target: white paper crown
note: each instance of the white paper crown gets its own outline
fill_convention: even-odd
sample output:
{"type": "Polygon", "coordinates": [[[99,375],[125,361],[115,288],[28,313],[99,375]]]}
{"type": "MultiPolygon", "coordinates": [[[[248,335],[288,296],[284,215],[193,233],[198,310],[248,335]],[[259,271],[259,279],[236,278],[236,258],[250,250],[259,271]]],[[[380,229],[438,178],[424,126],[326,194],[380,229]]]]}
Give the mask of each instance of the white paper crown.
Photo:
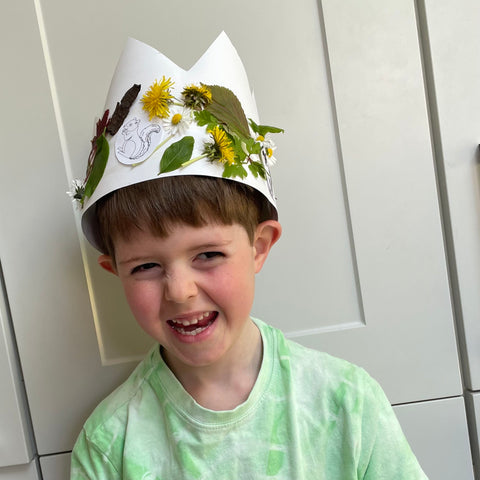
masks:
{"type": "Polygon", "coordinates": [[[99,243],[94,205],[100,198],[117,189],[141,182],[168,176],[195,175],[227,178],[247,184],[258,190],[276,207],[269,167],[272,163],[274,144],[266,135],[283,131],[277,128],[259,125],[256,106],[241,59],[226,34],[223,31],[192,68],[187,72],[152,47],[133,39],[129,39],[117,65],[108,94],[103,118],[98,121],[84,181],[74,180],[71,195],[83,208],[82,230],[92,245],[99,249],[99,243]]]}

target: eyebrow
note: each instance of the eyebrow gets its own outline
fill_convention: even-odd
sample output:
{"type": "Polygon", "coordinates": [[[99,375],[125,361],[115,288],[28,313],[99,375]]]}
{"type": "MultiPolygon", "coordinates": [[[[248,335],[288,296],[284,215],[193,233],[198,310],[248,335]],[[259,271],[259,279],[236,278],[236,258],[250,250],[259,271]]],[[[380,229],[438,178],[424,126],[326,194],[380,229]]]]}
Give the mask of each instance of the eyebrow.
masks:
{"type": "MultiPolygon", "coordinates": [[[[215,242],[209,242],[202,244],[196,245],[186,251],[191,252],[201,250],[207,250],[221,248],[226,246],[232,243],[231,239],[215,242]]],[[[138,256],[134,257],[128,258],[126,260],[120,261],[119,260],[118,265],[124,265],[132,263],[144,262],[150,256],[138,256]]]]}
{"type": "Polygon", "coordinates": [[[124,265],[132,263],[136,263],[147,260],[146,259],[146,257],[134,257],[121,261],[117,262],[119,266],[120,265],[124,265]]]}
{"type": "Polygon", "coordinates": [[[224,241],[214,242],[210,242],[203,244],[197,245],[190,249],[189,248],[190,251],[207,249],[218,248],[224,247],[228,245],[233,241],[230,240],[226,240],[224,241]]]}

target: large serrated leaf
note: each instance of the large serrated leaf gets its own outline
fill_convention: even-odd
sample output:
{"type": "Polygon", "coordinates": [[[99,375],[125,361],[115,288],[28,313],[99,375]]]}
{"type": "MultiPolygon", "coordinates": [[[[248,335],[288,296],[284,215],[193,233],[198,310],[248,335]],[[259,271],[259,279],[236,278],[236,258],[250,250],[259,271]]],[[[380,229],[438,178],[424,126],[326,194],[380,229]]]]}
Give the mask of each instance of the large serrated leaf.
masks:
{"type": "Polygon", "coordinates": [[[96,153],[93,161],[93,165],[85,186],[85,192],[84,199],[91,197],[99,183],[103,175],[108,160],[109,152],[109,145],[104,133],[103,133],[96,139],[96,153]]]}
{"type": "Polygon", "coordinates": [[[212,102],[205,108],[230,130],[238,132],[242,136],[246,138],[250,137],[248,122],[240,102],[233,92],[225,87],[214,85],[208,85],[212,95],[212,102]]]}
{"type": "Polygon", "coordinates": [[[182,166],[182,164],[191,159],[194,145],[194,138],[191,136],[187,136],[169,146],[165,151],[160,162],[160,173],[164,173],[176,170],[182,166]]]}

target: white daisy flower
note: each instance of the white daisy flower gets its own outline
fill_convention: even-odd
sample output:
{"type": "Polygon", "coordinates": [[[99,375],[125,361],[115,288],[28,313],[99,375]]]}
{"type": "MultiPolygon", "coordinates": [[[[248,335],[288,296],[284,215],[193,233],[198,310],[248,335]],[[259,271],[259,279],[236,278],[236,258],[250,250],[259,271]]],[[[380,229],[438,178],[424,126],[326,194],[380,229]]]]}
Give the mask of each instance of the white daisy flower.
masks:
{"type": "Polygon", "coordinates": [[[272,167],[277,161],[274,156],[274,152],[277,148],[274,142],[269,138],[268,132],[266,137],[261,136],[257,137],[257,141],[261,143],[263,156],[266,159],[268,167],[272,167]]]}
{"type": "Polygon", "coordinates": [[[187,132],[193,120],[193,113],[191,109],[187,108],[183,108],[179,109],[172,109],[169,117],[165,119],[162,119],[162,124],[163,128],[167,134],[171,137],[176,136],[184,136],[187,132]]]}
{"type": "Polygon", "coordinates": [[[69,197],[71,198],[72,202],[78,205],[80,205],[84,196],[85,191],[85,187],[84,182],[78,179],[73,179],[71,182],[71,190],[66,192],[69,197]]]}

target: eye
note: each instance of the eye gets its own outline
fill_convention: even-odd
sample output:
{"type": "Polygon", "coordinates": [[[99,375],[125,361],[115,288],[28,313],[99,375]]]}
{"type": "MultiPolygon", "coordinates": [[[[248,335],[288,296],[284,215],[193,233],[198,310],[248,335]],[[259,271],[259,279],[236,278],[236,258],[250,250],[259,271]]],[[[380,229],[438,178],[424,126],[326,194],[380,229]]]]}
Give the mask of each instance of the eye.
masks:
{"type": "Polygon", "coordinates": [[[134,274],[136,273],[148,271],[154,269],[154,268],[160,266],[156,263],[150,262],[152,263],[147,263],[139,265],[133,268],[131,273],[134,274]]]}
{"type": "Polygon", "coordinates": [[[224,254],[221,252],[216,251],[212,251],[210,252],[203,252],[195,257],[198,259],[204,261],[212,260],[212,259],[224,257],[224,254]]]}

